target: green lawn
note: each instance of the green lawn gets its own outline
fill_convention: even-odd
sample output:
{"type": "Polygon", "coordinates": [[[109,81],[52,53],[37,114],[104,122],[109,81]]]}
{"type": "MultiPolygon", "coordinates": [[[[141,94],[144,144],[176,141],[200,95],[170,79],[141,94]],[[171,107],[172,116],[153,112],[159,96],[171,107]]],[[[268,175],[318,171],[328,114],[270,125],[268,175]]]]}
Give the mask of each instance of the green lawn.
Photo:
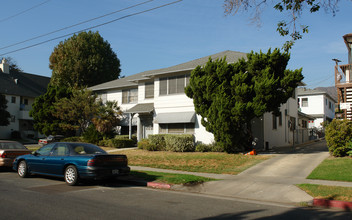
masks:
{"type": "MultiPolygon", "coordinates": [[[[316,179],[338,181],[352,181],[352,174],[351,170],[352,166],[352,159],[348,157],[338,158],[330,157],[326,159],[315,169],[312,172],[307,178],[310,179],[316,179]]],[[[316,198],[328,199],[346,201],[352,201],[352,187],[328,186],[324,185],[306,184],[299,184],[298,187],[305,191],[312,196],[316,198]]]]}
{"type": "Polygon", "coordinates": [[[237,174],[252,166],[270,158],[272,156],[264,155],[248,156],[240,154],[214,153],[180,153],[160,151],[151,151],[141,150],[132,150],[120,151],[117,153],[126,154],[129,161],[129,165],[150,167],[185,171],[224,174],[237,174]]]}
{"type": "Polygon", "coordinates": [[[191,175],[181,174],[176,174],[159,172],[145,171],[131,171],[131,175],[132,175],[147,181],[152,181],[161,183],[176,184],[186,184],[184,185],[191,184],[196,184],[209,181],[214,181],[215,179],[191,175]]]}
{"type": "Polygon", "coordinates": [[[330,186],[323,185],[309,184],[298,184],[297,186],[308,193],[310,195],[315,198],[327,199],[331,200],[350,201],[352,201],[352,188],[350,187],[330,186]]]}
{"type": "Polygon", "coordinates": [[[310,179],[333,180],[336,181],[352,181],[352,174],[351,170],[352,166],[352,158],[349,157],[337,158],[330,157],[325,160],[315,169],[312,172],[307,178],[310,179]]]}

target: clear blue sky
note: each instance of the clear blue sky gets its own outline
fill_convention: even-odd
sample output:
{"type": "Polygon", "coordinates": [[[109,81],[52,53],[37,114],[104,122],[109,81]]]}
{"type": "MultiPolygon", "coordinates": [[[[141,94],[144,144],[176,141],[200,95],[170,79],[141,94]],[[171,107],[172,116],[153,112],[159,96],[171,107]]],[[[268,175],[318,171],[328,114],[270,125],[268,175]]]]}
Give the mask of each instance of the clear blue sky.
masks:
{"type": "MultiPolygon", "coordinates": [[[[121,62],[122,75],[126,76],[149,70],[167,67],[226,50],[231,50],[243,52],[257,51],[261,50],[265,52],[270,48],[280,47],[288,38],[280,37],[276,30],[276,23],[288,15],[275,12],[269,5],[262,14],[261,27],[251,24],[249,14],[241,13],[234,16],[224,16],[223,0],[184,0],[176,4],[124,19],[91,30],[98,31],[102,37],[110,43],[121,62]]],[[[1,2],[0,27],[1,27],[0,48],[28,39],[136,4],[146,0],[102,0],[98,1],[82,0],[51,0],[33,9],[10,18],[8,18],[45,1],[44,0],[15,0],[1,2]]],[[[303,68],[304,81],[308,87],[313,88],[320,86],[334,86],[334,62],[330,59],[335,58],[342,60],[342,64],[347,64],[347,50],[342,38],[343,34],[352,33],[352,27],[349,17],[352,6],[352,1],[342,1],[339,5],[339,11],[335,17],[322,11],[312,14],[305,12],[300,22],[309,26],[309,34],[304,35],[303,39],[298,41],[291,52],[290,69],[303,68]]],[[[56,45],[70,36],[67,36],[35,47],[4,55],[12,57],[25,72],[47,76],[52,76],[49,67],[49,57],[56,45]]],[[[1,54],[77,31],[124,16],[164,4],[173,0],[155,0],[147,4],[41,38],[12,47],[0,50],[1,54]]]]}

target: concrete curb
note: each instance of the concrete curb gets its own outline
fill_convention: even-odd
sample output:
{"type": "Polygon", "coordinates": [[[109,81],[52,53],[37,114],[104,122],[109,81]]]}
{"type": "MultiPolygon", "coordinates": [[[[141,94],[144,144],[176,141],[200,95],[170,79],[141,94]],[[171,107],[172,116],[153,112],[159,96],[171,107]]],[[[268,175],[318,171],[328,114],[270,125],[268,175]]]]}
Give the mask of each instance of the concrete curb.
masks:
{"type": "Polygon", "coordinates": [[[147,187],[159,189],[171,189],[173,185],[171,184],[162,183],[154,182],[148,182],[141,180],[134,179],[130,179],[118,178],[118,180],[125,183],[134,185],[138,186],[142,186],[147,187]]]}
{"type": "Polygon", "coordinates": [[[155,182],[147,182],[147,187],[155,188],[160,189],[171,189],[172,185],[170,184],[161,183],[155,182]]]}
{"type": "Polygon", "coordinates": [[[341,209],[347,211],[351,211],[352,209],[352,202],[340,201],[336,200],[320,199],[314,198],[313,201],[313,206],[319,207],[330,208],[336,208],[341,209]]]}

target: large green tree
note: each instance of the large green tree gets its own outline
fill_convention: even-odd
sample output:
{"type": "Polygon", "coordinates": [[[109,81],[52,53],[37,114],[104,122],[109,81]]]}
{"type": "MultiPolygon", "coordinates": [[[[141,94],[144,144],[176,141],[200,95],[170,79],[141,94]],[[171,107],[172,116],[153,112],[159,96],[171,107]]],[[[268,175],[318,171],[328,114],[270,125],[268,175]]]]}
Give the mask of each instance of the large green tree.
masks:
{"type": "Polygon", "coordinates": [[[109,43],[102,38],[98,32],[88,31],[90,32],[82,32],[64,41],[59,43],[59,45],[55,47],[53,52],[50,57],[50,62],[49,66],[52,71],[51,85],[64,86],[75,88],[79,88],[88,87],[116,79],[120,76],[120,62],[116,54],[112,49],[109,43]]]}
{"type": "Polygon", "coordinates": [[[34,128],[41,133],[47,135],[52,134],[54,135],[59,134],[63,134],[68,135],[67,131],[61,128],[59,125],[61,121],[60,117],[55,117],[54,114],[56,111],[54,105],[57,101],[71,96],[72,92],[70,88],[62,86],[57,86],[49,85],[46,93],[36,98],[29,113],[32,118],[33,116],[34,122],[34,128]]]}
{"type": "Polygon", "coordinates": [[[251,13],[251,20],[259,24],[261,15],[265,7],[270,6],[276,10],[282,13],[286,13],[288,15],[282,20],[278,21],[277,26],[277,30],[281,36],[289,36],[292,38],[286,42],[283,47],[285,50],[289,50],[292,47],[296,40],[301,39],[303,33],[308,33],[308,25],[299,23],[299,20],[302,14],[307,11],[311,13],[318,12],[322,8],[327,12],[331,12],[334,17],[338,10],[338,6],[339,0],[283,0],[277,1],[255,0],[224,0],[224,4],[225,14],[235,14],[239,12],[239,11],[243,11],[251,13]]]}
{"type": "Polygon", "coordinates": [[[1,94],[0,95],[0,126],[5,126],[9,125],[10,121],[10,117],[11,117],[9,112],[5,109],[7,109],[7,104],[8,100],[7,102],[5,95],[1,94]]]}
{"type": "Polygon", "coordinates": [[[201,123],[209,132],[213,133],[216,141],[229,153],[243,150],[249,147],[252,140],[250,122],[253,118],[262,116],[266,112],[271,112],[278,113],[280,105],[288,100],[292,95],[299,82],[303,79],[301,69],[292,71],[286,69],[290,56],[288,53],[282,53],[278,48],[273,51],[269,50],[266,54],[261,52],[257,53],[252,52],[247,55],[247,59],[240,59],[237,63],[227,64],[226,58],[220,59],[214,61],[210,59],[204,67],[199,66],[192,71],[189,85],[185,89],[186,95],[193,99],[196,112],[202,117],[201,123]]]}
{"type": "Polygon", "coordinates": [[[99,109],[99,105],[96,101],[97,95],[92,93],[92,91],[87,89],[81,90],[74,89],[71,97],[67,98],[63,98],[54,103],[55,112],[52,114],[62,120],[59,123],[60,128],[67,130],[71,130],[73,131],[78,130],[83,134],[91,123],[95,115],[97,115],[99,109]]]}

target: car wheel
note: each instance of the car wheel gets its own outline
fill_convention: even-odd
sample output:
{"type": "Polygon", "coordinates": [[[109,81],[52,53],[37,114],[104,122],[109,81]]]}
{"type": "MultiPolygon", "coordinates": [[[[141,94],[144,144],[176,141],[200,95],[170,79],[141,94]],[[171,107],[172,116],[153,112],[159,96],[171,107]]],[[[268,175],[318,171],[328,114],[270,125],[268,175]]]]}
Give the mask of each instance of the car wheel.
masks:
{"type": "Polygon", "coordinates": [[[64,176],[65,180],[65,182],[69,185],[73,186],[77,184],[78,183],[79,175],[78,177],[78,172],[76,167],[72,165],[68,166],[65,170],[64,176]]]}
{"type": "Polygon", "coordinates": [[[28,171],[27,164],[25,160],[21,160],[23,161],[19,161],[21,162],[19,163],[17,171],[18,171],[18,175],[23,178],[27,177],[28,175],[28,171]]]}

